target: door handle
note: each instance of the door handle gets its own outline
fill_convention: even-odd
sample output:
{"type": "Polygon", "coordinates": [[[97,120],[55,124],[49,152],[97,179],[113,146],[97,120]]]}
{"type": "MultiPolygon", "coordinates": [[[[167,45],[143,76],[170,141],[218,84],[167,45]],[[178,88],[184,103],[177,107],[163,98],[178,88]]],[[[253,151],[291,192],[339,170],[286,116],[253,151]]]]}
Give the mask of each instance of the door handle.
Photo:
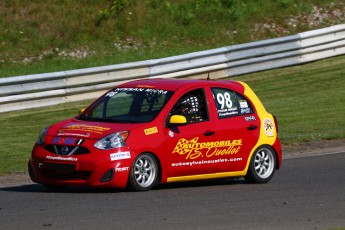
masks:
{"type": "Polygon", "coordinates": [[[251,125],[246,128],[251,131],[256,129],[259,127],[255,125],[251,125]]]}
{"type": "Polygon", "coordinates": [[[206,136],[210,136],[215,134],[215,132],[213,131],[207,131],[203,134],[206,136]]]}

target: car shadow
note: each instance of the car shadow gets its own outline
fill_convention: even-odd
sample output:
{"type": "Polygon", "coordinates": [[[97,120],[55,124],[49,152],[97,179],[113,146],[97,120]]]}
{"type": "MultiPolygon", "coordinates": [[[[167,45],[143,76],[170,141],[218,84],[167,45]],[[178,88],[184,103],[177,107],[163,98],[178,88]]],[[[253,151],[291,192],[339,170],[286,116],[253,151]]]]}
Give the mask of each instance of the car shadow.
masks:
{"type": "MultiPolygon", "coordinates": [[[[49,188],[39,184],[26,184],[22,185],[11,185],[0,187],[0,191],[10,192],[27,193],[113,193],[132,192],[136,192],[128,189],[100,188],[80,187],[70,186],[72,187],[58,188],[49,188]]],[[[249,184],[243,179],[217,179],[215,180],[203,180],[182,182],[166,183],[155,186],[152,190],[166,190],[186,188],[204,187],[217,186],[230,185],[249,184]]]]}
{"type": "Polygon", "coordinates": [[[116,193],[123,192],[124,190],[108,188],[98,188],[80,187],[76,187],[56,188],[57,189],[48,188],[42,185],[38,184],[27,184],[23,185],[12,185],[0,188],[0,191],[12,192],[25,193],[116,193]]]}
{"type": "Polygon", "coordinates": [[[242,179],[227,179],[201,180],[192,181],[180,182],[169,183],[161,184],[152,189],[156,190],[175,189],[186,188],[191,187],[189,188],[196,187],[207,187],[218,186],[231,185],[248,184],[245,180],[241,178],[242,179]]]}

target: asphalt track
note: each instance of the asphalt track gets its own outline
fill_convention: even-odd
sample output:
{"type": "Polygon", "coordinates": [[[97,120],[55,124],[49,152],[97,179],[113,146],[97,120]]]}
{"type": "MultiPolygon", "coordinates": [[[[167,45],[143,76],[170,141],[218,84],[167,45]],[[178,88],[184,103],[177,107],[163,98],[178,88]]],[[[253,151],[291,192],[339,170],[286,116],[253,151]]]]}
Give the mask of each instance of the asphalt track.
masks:
{"type": "Polygon", "coordinates": [[[282,169],[277,172],[272,180],[267,184],[248,184],[241,180],[224,180],[164,185],[148,192],[134,192],[93,189],[72,188],[59,192],[52,192],[39,185],[31,184],[0,186],[0,229],[138,229],[233,229],[345,229],[345,152],[334,154],[288,159],[284,159],[282,169]]]}

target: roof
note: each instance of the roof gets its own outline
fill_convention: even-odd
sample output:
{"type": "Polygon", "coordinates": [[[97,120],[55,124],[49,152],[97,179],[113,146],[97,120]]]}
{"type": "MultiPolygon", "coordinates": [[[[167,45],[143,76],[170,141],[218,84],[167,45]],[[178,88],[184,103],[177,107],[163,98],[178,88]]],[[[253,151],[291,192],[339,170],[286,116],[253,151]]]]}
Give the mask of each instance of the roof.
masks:
{"type": "Polygon", "coordinates": [[[158,78],[154,79],[141,79],[128,82],[117,87],[125,87],[148,88],[154,88],[172,91],[175,91],[180,88],[185,87],[189,87],[208,86],[206,85],[212,86],[216,86],[220,87],[225,85],[237,90],[243,89],[243,87],[239,82],[231,80],[207,80],[187,79],[161,78],[158,78]]]}

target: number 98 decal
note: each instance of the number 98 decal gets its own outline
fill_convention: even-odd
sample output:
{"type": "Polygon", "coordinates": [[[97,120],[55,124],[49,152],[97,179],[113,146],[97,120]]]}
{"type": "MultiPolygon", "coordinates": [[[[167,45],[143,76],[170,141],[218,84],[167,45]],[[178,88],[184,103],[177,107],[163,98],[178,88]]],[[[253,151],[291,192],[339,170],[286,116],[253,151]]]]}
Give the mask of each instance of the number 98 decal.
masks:
{"type": "Polygon", "coordinates": [[[225,94],[219,93],[217,95],[217,100],[220,105],[221,105],[221,109],[224,109],[225,105],[226,107],[227,108],[232,108],[233,103],[232,102],[230,96],[231,95],[227,92],[223,93],[225,94]]]}

